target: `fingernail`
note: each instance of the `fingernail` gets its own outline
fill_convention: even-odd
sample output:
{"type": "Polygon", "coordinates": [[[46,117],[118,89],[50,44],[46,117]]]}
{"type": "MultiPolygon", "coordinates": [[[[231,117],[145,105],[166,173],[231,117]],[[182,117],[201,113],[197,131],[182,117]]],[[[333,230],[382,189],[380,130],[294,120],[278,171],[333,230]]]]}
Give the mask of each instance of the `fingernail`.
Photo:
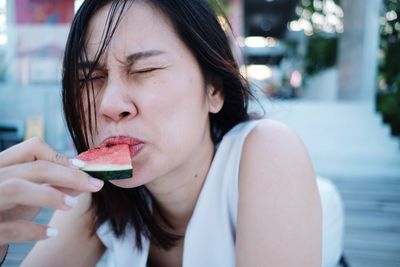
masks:
{"type": "Polygon", "coordinates": [[[90,184],[97,188],[101,188],[104,184],[104,180],[103,182],[102,180],[91,177],[89,179],[90,184]]]}
{"type": "Polygon", "coordinates": [[[68,195],[64,195],[64,202],[67,206],[72,207],[74,207],[77,203],[78,199],[75,197],[73,197],[68,195]]]}
{"type": "Polygon", "coordinates": [[[76,167],[78,168],[82,168],[86,165],[84,161],[74,158],[70,160],[71,165],[76,167]]]}
{"type": "Polygon", "coordinates": [[[56,237],[58,234],[58,229],[52,227],[48,227],[46,231],[47,238],[48,237],[56,237]]]}

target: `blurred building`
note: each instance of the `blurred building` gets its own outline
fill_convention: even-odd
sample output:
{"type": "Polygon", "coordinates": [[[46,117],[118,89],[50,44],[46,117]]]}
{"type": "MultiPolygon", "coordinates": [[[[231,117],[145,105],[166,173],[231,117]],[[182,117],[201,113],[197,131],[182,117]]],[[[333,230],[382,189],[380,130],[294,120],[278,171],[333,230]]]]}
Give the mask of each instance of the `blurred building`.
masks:
{"type": "MultiPolygon", "coordinates": [[[[228,12],[239,45],[244,53],[239,58],[242,63],[242,71],[250,80],[253,88],[265,95],[284,99],[301,97],[305,94],[318,99],[373,99],[377,59],[373,53],[377,53],[378,26],[369,21],[378,21],[379,7],[380,0],[365,1],[361,0],[341,0],[344,10],[339,9],[334,0],[229,0],[228,12]],[[306,75],[306,51],[311,36],[316,36],[319,31],[326,35],[338,33],[342,35],[339,46],[339,58],[337,66],[317,79],[310,79],[309,88],[304,90],[304,79],[306,75]],[[343,21],[343,12],[351,14],[343,21]],[[311,12],[303,6],[309,6],[315,13],[311,12]]],[[[19,129],[14,132],[24,132],[24,136],[41,135],[56,149],[66,151],[72,149],[63,122],[60,100],[60,80],[62,56],[71,20],[75,9],[83,1],[43,0],[0,0],[0,118],[5,124],[9,125],[34,125],[33,130],[19,129]]]]}
{"type": "Polygon", "coordinates": [[[304,50],[305,42],[304,36],[300,34],[290,34],[288,27],[289,22],[296,17],[295,9],[298,4],[299,0],[271,0],[267,1],[251,0],[242,1],[236,0],[231,0],[229,9],[234,30],[238,36],[242,36],[238,40],[239,44],[242,48],[243,53],[242,64],[242,72],[250,80],[254,90],[260,91],[269,96],[284,98],[289,98],[296,97],[300,94],[299,90],[302,82],[301,63],[296,56],[298,51],[304,50]]]}
{"type": "Polygon", "coordinates": [[[0,7],[0,115],[0,125],[7,125],[7,133],[10,139],[15,128],[15,141],[32,136],[40,136],[44,138],[55,148],[62,151],[69,150],[68,136],[65,130],[61,111],[60,94],[61,63],[70,23],[74,14],[74,1],[50,0],[18,0],[12,1],[0,0],[0,7]]]}
{"type": "Polygon", "coordinates": [[[310,68],[317,69],[324,64],[330,64],[336,69],[325,74],[325,78],[331,80],[325,90],[318,89],[321,83],[317,78],[315,84],[310,83],[311,88],[307,93],[313,97],[318,97],[334,99],[347,99],[372,101],[375,94],[378,57],[379,23],[381,0],[363,1],[342,0],[339,7],[338,0],[231,0],[228,11],[232,18],[234,29],[238,36],[243,36],[238,40],[244,51],[243,64],[248,66],[246,74],[250,80],[254,81],[254,87],[259,89],[269,96],[275,96],[279,98],[290,98],[303,96],[304,76],[310,76],[310,68]],[[330,44],[334,49],[333,53],[329,51],[315,49],[318,41],[319,47],[330,44]]]}

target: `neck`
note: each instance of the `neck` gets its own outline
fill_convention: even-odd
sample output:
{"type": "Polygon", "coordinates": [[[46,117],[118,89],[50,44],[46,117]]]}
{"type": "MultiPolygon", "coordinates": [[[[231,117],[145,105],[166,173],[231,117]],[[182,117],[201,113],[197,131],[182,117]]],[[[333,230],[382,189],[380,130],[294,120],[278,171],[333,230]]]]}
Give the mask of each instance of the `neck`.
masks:
{"type": "Polygon", "coordinates": [[[184,169],[179,171],[168,177],[164,177],[156,180],[146,185],[146,186],[153,196],[155,203],[155,215],[157,219],[160,219],[160,213],[174,227],[172,228],[165,225],[171,231],[182,236],[190,219],[201,191],[203,184],[207,176],[214,154],[214,146],[211,141],[202,152],[196,154],[193,159],[189,160],[184,169]]]}

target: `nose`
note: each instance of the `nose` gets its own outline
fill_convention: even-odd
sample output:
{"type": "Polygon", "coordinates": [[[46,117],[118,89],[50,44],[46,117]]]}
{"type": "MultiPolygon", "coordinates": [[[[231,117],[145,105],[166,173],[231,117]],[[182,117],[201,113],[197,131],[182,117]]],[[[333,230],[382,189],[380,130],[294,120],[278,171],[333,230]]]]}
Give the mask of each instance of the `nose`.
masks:
{"type": "Polygon", "coordinates": [[[100,102],[99,109],[99,113],[107,119],[117,122],[126,119],[132,118],[136,116],[137,112],[137,108],[133,101],[128,93],[126,86],[123,82],[113,81],[109,81],[107,85],[103,90],[102,95],[100,102]]]}

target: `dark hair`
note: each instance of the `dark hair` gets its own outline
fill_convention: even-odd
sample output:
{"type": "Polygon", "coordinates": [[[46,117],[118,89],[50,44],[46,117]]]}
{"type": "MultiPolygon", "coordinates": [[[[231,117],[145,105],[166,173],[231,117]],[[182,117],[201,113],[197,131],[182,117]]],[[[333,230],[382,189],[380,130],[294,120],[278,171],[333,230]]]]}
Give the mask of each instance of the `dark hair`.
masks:
{"type": "MultiPolygon", "coordinates": [[[[250,119],[247,112],[248,102],[251,94],[247,83],[240,73],[231,50],[228,38],[218,21],[214,12],[205,0],[140,0],[158,9],[169,18],[177,34],[195,56],[203,73],[205,80],[212,83],[217,90],[222,93],[224,100],[223,108],[216,114],[210,114],[211,134],[214,144],[218,143],[227,132],[239,123],[250,119]]],[[[96,129],[96,122],[92,122],[90,114],[96,110],[90,104],[90,99],[84,100],[82,93],[84,87],[89,94],[90,86],[83,86],[79,80],[78,63],[87,62],[87,54],[85,48],[85,40],[88,26],[95,13],[106,4],[112,3],[103,32],[103,40],[96,54],[95,63],[100,59],[112,37],[113,33],[122,17],[134,0],[86,0],[82,5],[74,17],[66,46],[63,64],[62,88],[63,106],[67,125],[78,153],[89,149],[89,140],[96,129]],[[90,108],[85,115],[84,101],[90,108]]],[[[107,182],[101,191],[93,194],[92,203],[93,220],[92,233],[104,222],[109,221],[116,236],[123,236],[128,226],[133,226],[136,232],[136,244],[138,248],[142,248],[141,235],[150,238],[159,246],[166,249],[171,248],[180,237],[166,231],[154,218],[150,208],[151,195],[145,186],[128,189],[122,189],[107,182]]],[[[88,83],[91,69],[84,73],[85,78],[83,82],[88,83]]],[[[163,217],[164,223],[172,227],[167,221],[163,217]]]]}

